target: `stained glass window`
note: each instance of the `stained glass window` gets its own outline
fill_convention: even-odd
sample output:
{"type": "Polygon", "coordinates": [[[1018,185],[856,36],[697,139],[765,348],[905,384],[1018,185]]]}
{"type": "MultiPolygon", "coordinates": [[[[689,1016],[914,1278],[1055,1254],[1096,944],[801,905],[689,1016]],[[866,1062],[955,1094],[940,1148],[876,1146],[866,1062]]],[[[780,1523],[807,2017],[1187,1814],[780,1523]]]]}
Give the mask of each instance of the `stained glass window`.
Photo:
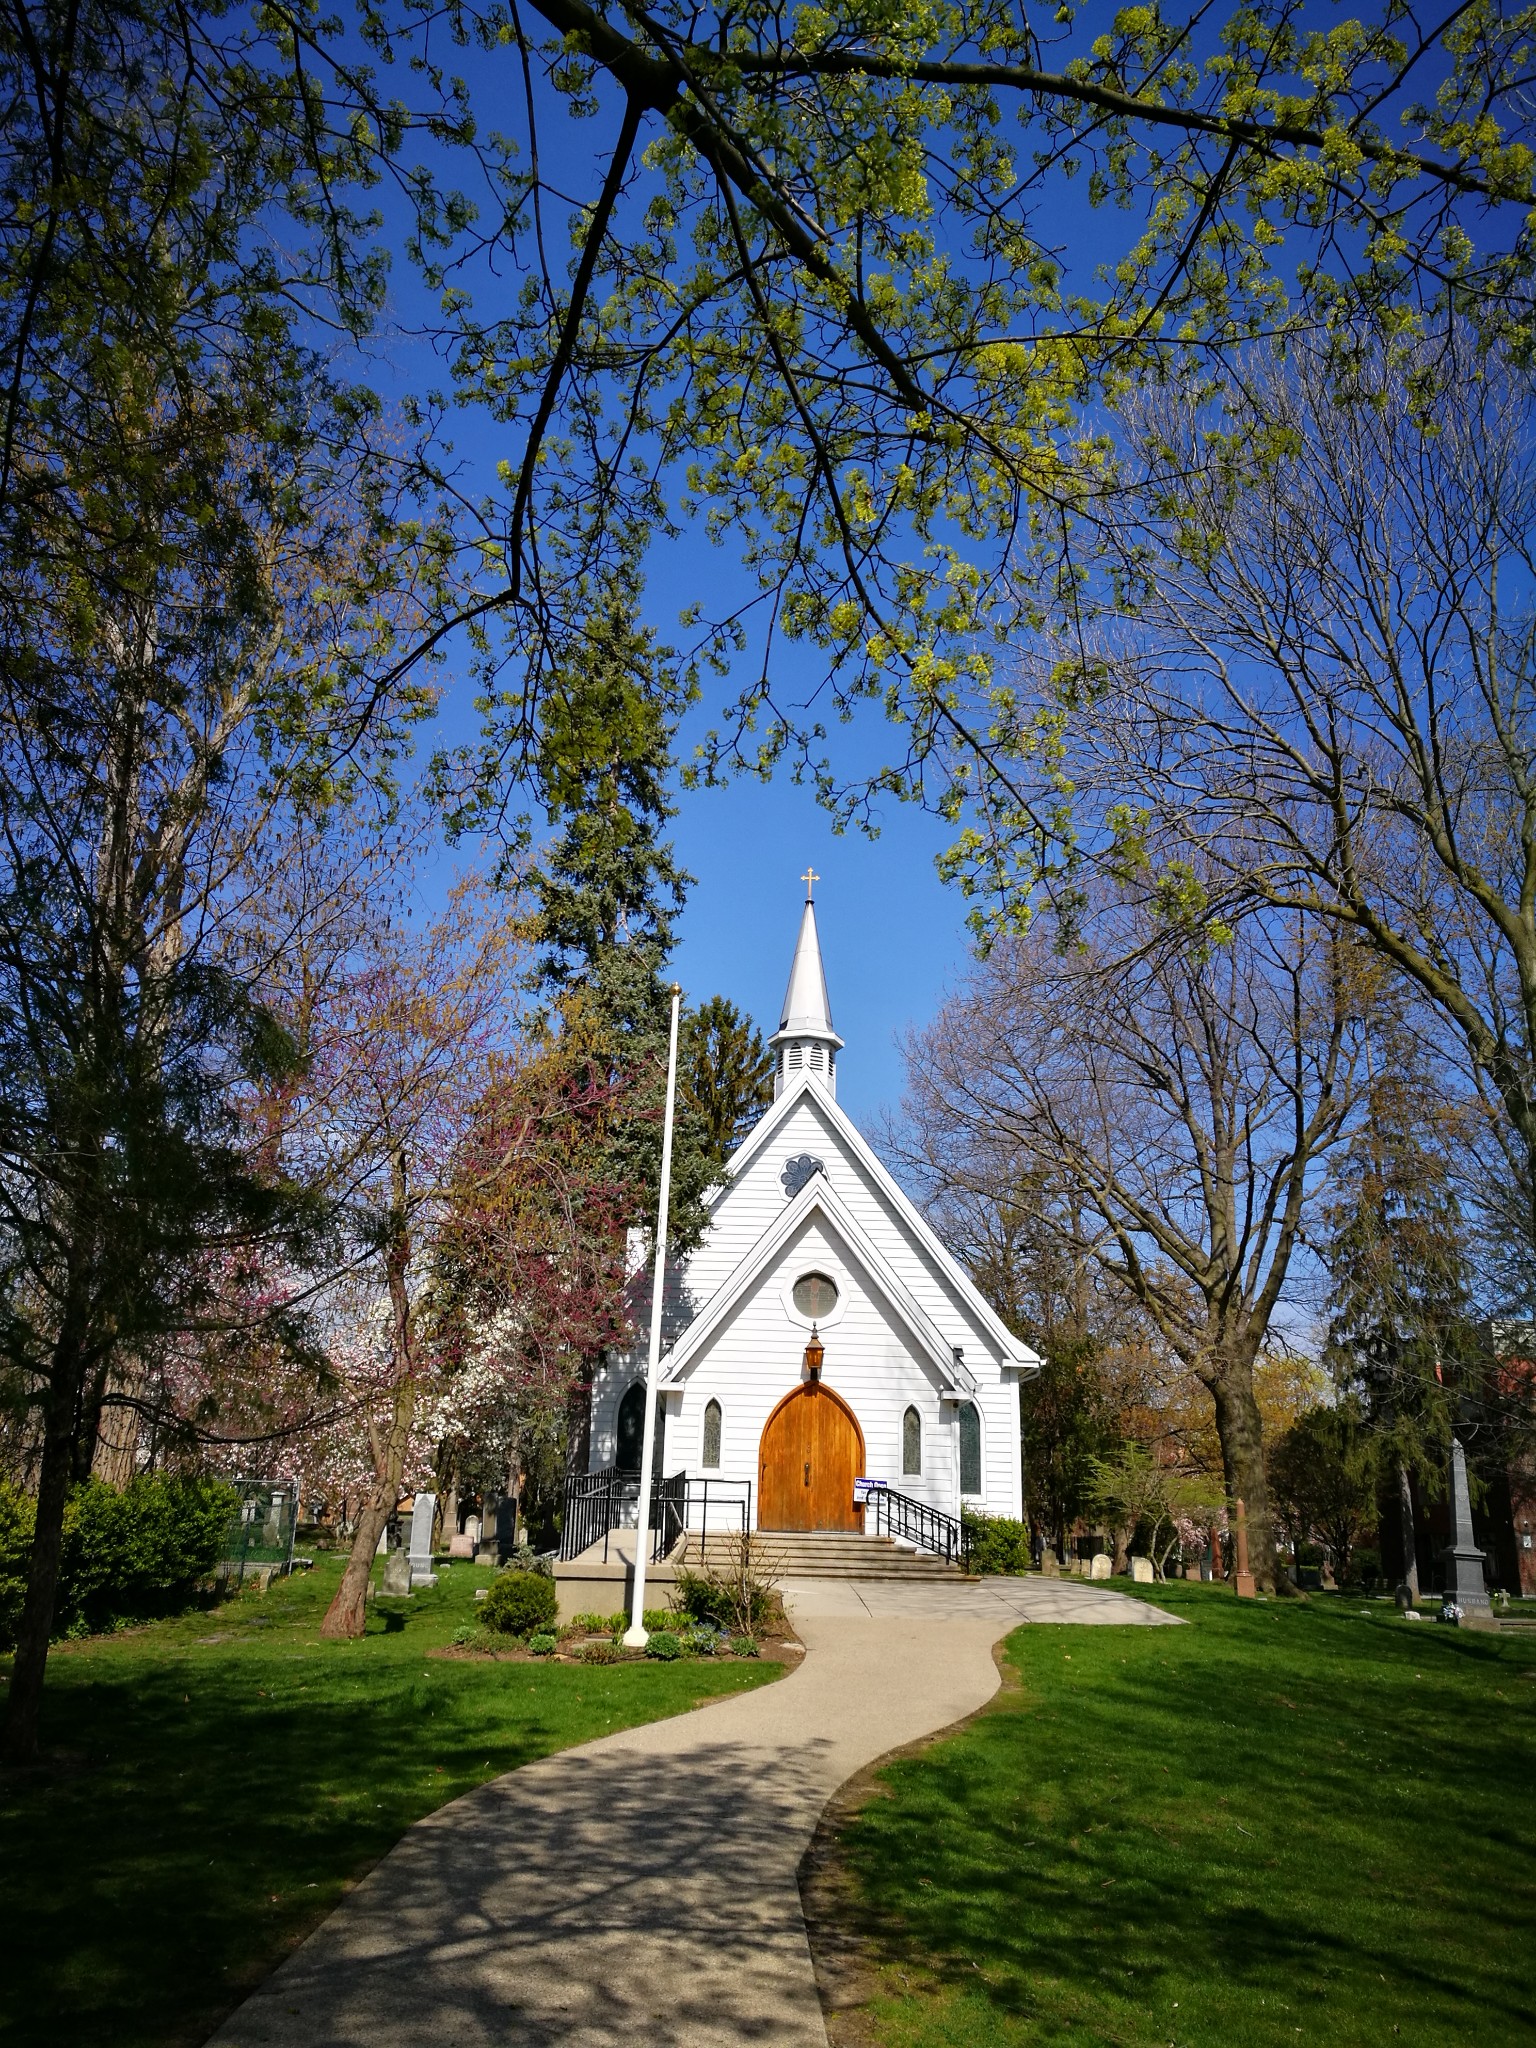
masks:
{"type": "Polygon", "coordinates": [[[706,1404],[703,1421],[702,1452],[702,1466],[708,1469],[718,1468],[721,1462],[722,1412],[719,1402],[712,1398],[706,1404]]]}
{"type": "Polygon", "coordinates": [[[916,1407],[908,1406],[904,1413],[902,1431],[902,1469],[904,1475],[919,1475],[922,1469],[921,1452],[921,1422],[916,1407]]]}
{"type": "Polygon", "coordinates": [[[829,1276],[819,1272],[803,1274],[795,1283],[792,1297],[796,1308],[802,1315],[817,1319],[826,1316],[836,1304],[838,1297],[837,1285],[829,1276]]]}
{"type": "Polygon", "coordinates": [[[968,1402],[959,1407],[958,1416],[960,1460],[960,1490],[963,1495],[979,1496],[982,1490],[981,1471],[981,1435],[979,1414],[975,1404],[968,1402]]]}

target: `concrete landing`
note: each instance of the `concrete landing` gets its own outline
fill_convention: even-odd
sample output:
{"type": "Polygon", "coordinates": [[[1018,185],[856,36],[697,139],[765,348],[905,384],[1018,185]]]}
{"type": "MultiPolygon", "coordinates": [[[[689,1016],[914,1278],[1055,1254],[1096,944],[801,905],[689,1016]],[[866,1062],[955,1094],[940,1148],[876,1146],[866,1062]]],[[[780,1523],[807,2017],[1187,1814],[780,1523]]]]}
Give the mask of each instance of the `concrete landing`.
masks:
{"type": "Polygon", "coordinates": [[[828,1797],[850,1776],[882,1755],[973,1713],[998,1687],[992,1643],[1023,1619],[1155,1625],[1175,1618],[1097,1585],[1031,1579],[945,1585],[811,1581],[785,1586],[792,1618],[808,1650],[802,1666],[777,1684],[531,1764],[453,1803],[413,1828],[331,1917],[213,2037],[216,2048],[377,2048],[380,2042],[478,2048],[827,2048],[800,1902],[797,1869],[828,1797]]]}

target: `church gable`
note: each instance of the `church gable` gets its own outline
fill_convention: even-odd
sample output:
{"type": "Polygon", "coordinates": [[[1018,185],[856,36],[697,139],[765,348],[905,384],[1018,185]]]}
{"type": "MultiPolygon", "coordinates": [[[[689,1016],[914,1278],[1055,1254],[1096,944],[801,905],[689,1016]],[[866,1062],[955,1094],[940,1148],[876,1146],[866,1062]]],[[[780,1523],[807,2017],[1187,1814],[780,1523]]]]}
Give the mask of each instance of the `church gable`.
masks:
{"type": "Polygon", "coordinates": [[[907,1287],[901,1274],[844,1203],[827,1173],[817,1172],[804,1183],[721,1282],[674,1347],[666,1375],[669,1384],[681,1384],[725,1329],[769,1295],[778,1323],[816,1325],[828,1342],[862,1300],[868,1300],[913,1357],[924,1364],[937,1388],[952,1392],[975,1391],[975,1376],[955,1355],[955,1348],[907,1287]],[[834,1306],[817,1309],[813,1293],[802,1307],[793,1299],[796,1279],[810,1272],[825,1274],[835,1292],[834,1306]]]}
{"type": "Polygon", "coordinates": [[[827,1186],[884,1261],[900,1273],[905,1290],[925,1318],[946,1332],[946,1342],[1005,1365],[1029,1368],[1038,1362],[1030,1349],[1009,1333],[837,1105],[815,1079],[805,1077],[775,1102],[730,1162],[727,1180],[714,1198],[708,1240],[688,1264],[688,1287],[697,1311],[701,1312],[760,1237],[778,1223],[806,1174],[827,1186]]]}

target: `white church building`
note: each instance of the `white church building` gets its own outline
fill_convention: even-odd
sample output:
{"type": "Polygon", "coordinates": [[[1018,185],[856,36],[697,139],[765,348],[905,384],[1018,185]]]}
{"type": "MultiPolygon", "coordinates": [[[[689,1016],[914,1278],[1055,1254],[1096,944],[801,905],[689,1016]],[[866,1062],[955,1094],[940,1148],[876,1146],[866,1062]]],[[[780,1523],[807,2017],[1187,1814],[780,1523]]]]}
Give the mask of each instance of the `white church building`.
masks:
{"type": "MultiPolygon", "coordinates": [[[[709,1226],[701,1245],[668,1275],[660,1380],[657,1477],[670,1481],[689,1523],[783,1531],[837,1530],[915,1534],[969,1510],[1012,1517],[1023,1514],[1019,1382],[1039,1370],[1037,1354],[1009,1332],[837,1103],[838,1059],[844,1045],[833,1026],[809,886],[774,1050],[774,1101],[729,1160],[723,1182],[708,1198],[709,1226]]],[[[597,1473],[638,1469],[643,1425],[649,1284],[635,1288],[639,1327],[634,1349],[607,1357],[593,1385],[590,1471],[597,1473]]]]}

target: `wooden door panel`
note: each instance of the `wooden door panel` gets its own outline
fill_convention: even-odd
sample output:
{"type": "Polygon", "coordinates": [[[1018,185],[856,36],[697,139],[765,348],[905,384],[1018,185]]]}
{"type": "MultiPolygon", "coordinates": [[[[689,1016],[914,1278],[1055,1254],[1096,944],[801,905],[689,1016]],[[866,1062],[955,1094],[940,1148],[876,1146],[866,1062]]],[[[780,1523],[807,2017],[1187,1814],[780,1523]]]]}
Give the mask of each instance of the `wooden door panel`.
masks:
{"type": "Polygon", "coordinates": [[[864,1444],[857,1418],[837,1394],[814,1381],[795,1390],[778,1405],[763,1430],[759,1478],[759,1527],[788,1530],[860,1530],[863,1512],[853,1505],[853,1481],[864,1469],[864,1444]]]}

